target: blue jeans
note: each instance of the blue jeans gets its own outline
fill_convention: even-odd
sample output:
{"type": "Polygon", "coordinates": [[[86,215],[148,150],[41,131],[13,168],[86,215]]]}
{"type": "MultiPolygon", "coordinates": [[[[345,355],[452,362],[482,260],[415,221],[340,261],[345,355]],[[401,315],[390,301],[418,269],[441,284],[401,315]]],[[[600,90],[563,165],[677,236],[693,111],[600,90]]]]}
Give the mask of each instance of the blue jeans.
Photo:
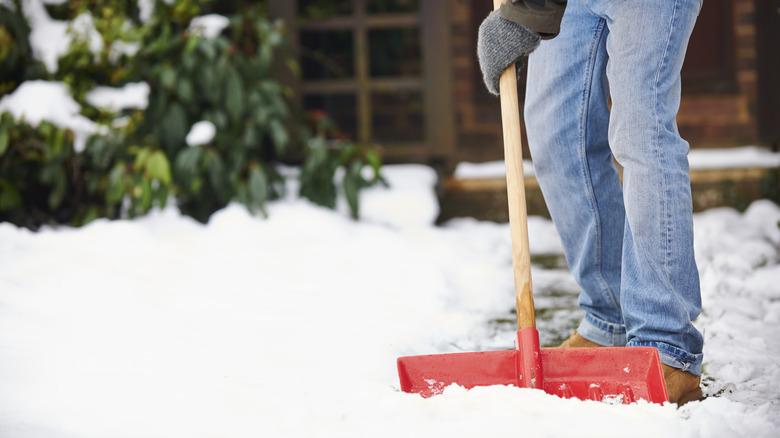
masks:
{"type": "Polygon", "coordinates": [[[601,345],[655,346],[663,363],[699,375],[701,371],[703,338],[692,322],[701,311],[700,285],[693,250],[692,207],[687,155],[689,144],[680,137],[675,120],[681,93],[680,73],[688,41],[701,6],[701,0],[569,0],[558,37],[542,42],[529,58],[525,117],[529,144],[536,174],[555,225],[561,234],[569,267],[582,288],[579,304],[587,313],[577,331],[584,337],[601,345]],[[613,158],[623,166],[622,187],[613,158]]]}

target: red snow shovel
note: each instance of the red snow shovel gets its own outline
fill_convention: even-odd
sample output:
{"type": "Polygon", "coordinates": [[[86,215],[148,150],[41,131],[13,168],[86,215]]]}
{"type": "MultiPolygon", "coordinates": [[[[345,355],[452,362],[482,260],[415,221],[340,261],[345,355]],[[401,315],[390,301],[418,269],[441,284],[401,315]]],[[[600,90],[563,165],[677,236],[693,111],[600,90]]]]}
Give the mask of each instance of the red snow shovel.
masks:
{"type": "MultiPolygon", "coordinates": [[[[522,156],[522,149],[515,66],[510,66],[500,77],[500,93],[507,178],[508,204],[512,242],[518,328],[516,350],[509,350],[399,357],[397,363],[401,389],[405,392],[418,393],[426,397],[438,394],[448,385],[455,384],[468,388],[493,385],[513,385],[519,387],[541,389],[548,393],[563,397],[622,403],[630,403],[640,399],[662,404],[668,400],[662,369],[657,350],[651,347],[555,348],[540,348],[538,333],[535,327],[535,313],[532,293],[522,156]]],[[[495,9],[502,5],[502,0],[494,0],[495,9]]]]}

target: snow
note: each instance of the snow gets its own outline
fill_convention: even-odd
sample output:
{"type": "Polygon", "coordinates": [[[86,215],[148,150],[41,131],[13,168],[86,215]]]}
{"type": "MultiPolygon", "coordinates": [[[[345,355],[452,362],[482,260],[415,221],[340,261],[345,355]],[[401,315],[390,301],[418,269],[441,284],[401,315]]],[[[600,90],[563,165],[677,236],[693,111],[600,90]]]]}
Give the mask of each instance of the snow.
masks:
{"type": "MultiPolygon", "coordinates": [[[[453,176],[458,179],[475,179],[498,178],[504,178],[506,170],[504,160],[499,161],[491,161],[479,163],[466,162],[462,162],[457,165],[453,176]]],[[[523,160],[523,170],[525,176],[531,176],[535,174],[532,162],[529,160],[523,160]]]]}
{"type": "Polygon", "coordinates": [[[154,7],[155,3],[154,0],[138,0],[137,2],[139,13],[139,17],[141,21],[145,23],[150,20],[154,11],[154,7]]]}
{"type": "Polygon", "coordinates": [[[194,34],[202,36],[206,38],[215,38],[220,35],[223,30],[229,25],[229,19],[224,16],[216,14],[209,14],[195,17],[191,21],[188,30],[194,34]]]}
{"type": "Polygon", "coordinates": [[[87,102],[96,107],[110,111],[119,111],[123,109],[144,109],[148,104],[148,99],[150,88],[146,82],[140,82],[136,83],[129,83],[120,88],[99,86],[87,93],[86,98],[87,102]]]}
{"type": "Polygon", "coordinates": [[[112,43],[110,54],[109,52],[109,61],[114,64],[118,63],[123,55],[130,57],[134,56],[140,49],[140,44],[135,42],[128,42],[120,40],[117,40],[112,43]]]}
{"type": "Polygon", "coordinates": [[[754,146],[746,146],[742,147],[717,149],[692,149],[689,154],[689,162],[692,169],[718,169],[741,168],[771,168],[780,167],[780,152],[773,152],[766,148],[754,146]]]}
{"type": "Polygon", "coordinates": [[[436,184],[437,176],[426,167],[421,165],[407,164],[393,166],[391,172],[386,173],[385,177],[390,189],[379,185],[366,190],[361,202],[362,216],[363,221],[384,224],[398,228],[411,227],[430,227],[435,221],[439,213],[437,197],[433,190],[421,190],[420,187],[432,187],[436,184]]]}
{"type": "Polygon", "coordinates": [[[185,138],[186,142],[189,146],[197,146],[206,144],[212,141],[216,133],[216,127],[212,122],[204,120],[195,123],[191,128],[185,138]]]}
{"type": "MultiPolygon", "coordinates": [[[[432,226],[434,172],[422,166],[388,167],[385,172],[399,186],[363,194],[365,221],[354,222],[345,215],[290,198],[270,204],[268,220],[253,216],[234,204],[215,214],[205,226],[168,209],[134,221],[96,221],[82,229],[46,228],[36,233],[0,223],[0,401],[0,435],[18,437],[298,437],[501,436],[656,437],[771,437],[780,425],[777,382],[780,377],[780,271],[779,207],[765,200],[754,203],[744,214],[728,209],[711,210],[695,217],[696,249],[703,284],[706,390],[723,394],[678,409],[644,403],[621,405],[561,399],[532,390],[498,386],[467,391],[454,385],[430,400],[398,392],[395,358],[401,355],[511,346],[490,321],[509,312],[514,302],[508,225],[460,219],[438,227],[432,226]]],[[[534,285],[538,306],[557,316],[559,303],[576,301],[576,284],[565,270],[534,266],[534,285]]],[[[534,217],[529,224],[532,253],[560,252],[560,243],[549,220],[534,217]]],[[[542,330],[564,333],[576,322],[552,318],[542,330]]]]}
{"type": "MultiPolygon", "coordinates": [[[[64,0],[26,0],[22,2],[24,14],[28,21],[31,31],[29,39],[35,58],[43,62],[50,73],[56,73],[58,66],[58,59],[67,52],[74,37],[86,41],[90,51],[95,54],[100,52],[104,47],[104,40],[96,28],[91,13],[82,13],[69,22],[51,19],[43,4],[57,4],[64,3],[64,0]]],[[[140,48],[139,43],[115,40],[110,48],[109,59],[112,63],[116,63],[122,55],[133,56],[140,48]]],[[[147,13],[142,7],[140,12],[142,16],[147,13]]],[[[138,2],[140,6],[146,2],[138,2]]],[[[154,2],[149,2],[150,8],[154,2]]]]}
{"type": "Polygon", "coordinates": [[[89,13],[82,13],[70,22],[71,33],[78,38],[87,42],[89,49],[92,53],[97,53],[103,49],[103,41],[102,37],[95,27],[92,17],[89,13]]]}
{"type": "MultiPolygon", "coordinates": [[[[773,152],[766,148],[754,146],[742,146],[744,147],[709,149],[691,149],[688,155],[691,170],[747,168],[773,168],[780,167],[780,152],[773,152]]],[[[472,179],[505,178],[505,167],[503,161],[489,161],[480,163],[461,162],[456,166],[454,177],[458,179],[472,179]]],[[[532,162],[524,159],[524,172],[526,176],[534,175],[532,162]]]]}
{"type": "Polygon", "coordinates": [[[12,93],[3,97],[0,101],[0,112],[9,112],[18,120],[23,120],[33,126],[37,126],[45,120],[63,128],[71,129],[75,134],[74,148],[78,151],[83,150],[88,135],[98,131],[98,126],[93,122],[80,114],[80,105],[71,97],[67,88],[63,83],[37,80],[24,82],[12,93]]]}
{"type": "Polygon", "coordinates": [[[67,33],[68,23],[63,21],[54,20],[50,18],[43,4],[40,0],[26,0],[22,2],[24,14],[31,29],[29,40],[35,58],[43,62],[47,69],[51,72],[56,72],[58,58],[67,51],[72,37],[67,33]]]}

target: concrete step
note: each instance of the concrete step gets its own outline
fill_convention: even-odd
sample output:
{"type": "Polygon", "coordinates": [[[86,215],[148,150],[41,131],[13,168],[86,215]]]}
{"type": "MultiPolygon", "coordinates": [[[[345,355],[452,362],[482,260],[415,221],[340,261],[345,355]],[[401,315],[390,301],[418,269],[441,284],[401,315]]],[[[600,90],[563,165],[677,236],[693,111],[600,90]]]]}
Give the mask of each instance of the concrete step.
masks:
{"type": "MultiPolygon", "coordinates": [[[[769,198],[780,204],[780,168],[745,167],[744,168],[711,169],[691,170],[691,177],[694,212],[715,207],[727,206],[743,210],[753,201],[762,198],[769,198]]],[[[507,211],[506,184],[504,177],[491,177],[460,179],[452,176],[445,179],[440,186],[440,222],[457,217],[473,217],[478,219],[502,222],[508,221],[507,211]]],[[[525,180],[527,204],[529,215],[549,216],[538,182],[534,176],[527,176],[525,180]]]]}

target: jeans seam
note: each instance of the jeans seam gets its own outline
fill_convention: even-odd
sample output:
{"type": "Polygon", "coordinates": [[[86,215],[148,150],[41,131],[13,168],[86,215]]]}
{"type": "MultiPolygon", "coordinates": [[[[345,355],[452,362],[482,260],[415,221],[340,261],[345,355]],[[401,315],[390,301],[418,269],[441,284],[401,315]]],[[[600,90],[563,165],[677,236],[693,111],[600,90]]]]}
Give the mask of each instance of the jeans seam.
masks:
{"type": "Polygon", "coordinates": [[[587,137],[587,118],[589,114],[588,103],[591,97],[593,76],[593,72],[595,68],[596,51],[598,44],[602,37],[605,25],[605,21],[601,18],[594,29],[593,37],[590,48],[589,63],[586,73],[581,103],[581,113],[579,134],[580,138],[578,151],[580,155],[580,160],[583,177],[586,182],[586,189],[588,201],[595,218],[597,273],[597,277],[602,288],[602,292],[606,291],[612,305],[619,308],[618,301],[605,278],[603,272],[603,257],[601,221],[594,192],[591,178],[587,163],[587,155],[585,152],[585,144],[587,137]]]}
{"type": "MultiPolygon", "coordinates": [[[[655,119],[655,137],[654,152],[660,169],[664,169],[664,160],[661,151],[661,123],[658,106],[659,104],[659,86],[661,73],[667,63],[668,54],[674,29],[674,24],[677,18],[677,13],[679,4],[679,0],[675,0],[669,24],[669,31],[667,35],[663,53],[656,72],[653,90],[653,108],[655,119]]],[[[661,236],[661,241],[665,244],[662,266],[664,277],[668,277],[669,273],[669,261],[671,257],[671,246],[672,224],[668,202],[668,191],[669,183],[665,174],[661,172],[660,184],[662,185],[659,191],[662,195],[661,199],[662,221],[662,229],[665,234],[661,236]]]]}

